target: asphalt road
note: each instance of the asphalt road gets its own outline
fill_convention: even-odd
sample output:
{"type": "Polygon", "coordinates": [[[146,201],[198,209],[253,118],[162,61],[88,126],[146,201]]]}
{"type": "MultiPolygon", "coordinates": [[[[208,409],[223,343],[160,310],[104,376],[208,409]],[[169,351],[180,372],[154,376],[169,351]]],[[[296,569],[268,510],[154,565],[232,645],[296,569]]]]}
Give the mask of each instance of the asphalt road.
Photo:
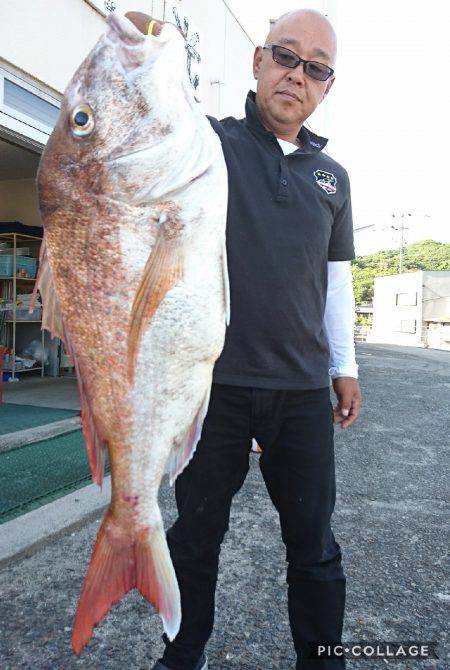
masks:
{"type": "MultiPolygon", "coordinates": [[[[344,641],[349,642],[438,642],[439,661],[415,661],[357,660],[348,662],[348,669],[372,670],[389,666],[399,670],[442,670],[450,667],[450,660],[444,660],[450,589],[445,584],[446,523],[450,515],[445,493],[449,427],[450,353],[361,343],[357,351],[364,402],[360,421],[348,430],[335,429],[338,493],[333,528],[343,551],[348,590],[344,641]]],[[[0,670],[31,668],[37,670],[91,668],[97,670],[147,670],[162,651],[162,624],[149,605],[135,591],[122,600],[96,629],[91,643],[78,660],[70,649],[70,630],[78,596],[98,526],[98,520],[43,547],[38,553],[4,569],[0,574],[0,670]]],[[[280,537],[277,517],[265,490],[255,454],[251,456],[252,466],[244,486],[235,498],[230,526],[221,554],[215,629],[207,649],[211,670],[294,670],[295,657],[288,626],[285,575],[285,551],[280,537]]],[[[161,497],[166,527],[175,519],[173,492],[165,481],[161,497]]]]}

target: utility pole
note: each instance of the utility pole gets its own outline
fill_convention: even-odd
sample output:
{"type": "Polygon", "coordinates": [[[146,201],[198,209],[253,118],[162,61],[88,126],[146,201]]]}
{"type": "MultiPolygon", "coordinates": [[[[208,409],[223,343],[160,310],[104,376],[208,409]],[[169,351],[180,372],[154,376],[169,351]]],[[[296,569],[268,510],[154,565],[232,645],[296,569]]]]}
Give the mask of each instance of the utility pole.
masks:
{"type": "Polygon", "coordinates": [[[400,231],[400,246],[399,267],[399,273],[403,273],[403,257],[405,242],[404,231],[410,228],[404,225],[404,216],[412,217],[410,213],[402,213],[400,214],[392,214],[392,218],[401,218],[400,226],[391,225],[391,228],[395,230],[400,231]]]}

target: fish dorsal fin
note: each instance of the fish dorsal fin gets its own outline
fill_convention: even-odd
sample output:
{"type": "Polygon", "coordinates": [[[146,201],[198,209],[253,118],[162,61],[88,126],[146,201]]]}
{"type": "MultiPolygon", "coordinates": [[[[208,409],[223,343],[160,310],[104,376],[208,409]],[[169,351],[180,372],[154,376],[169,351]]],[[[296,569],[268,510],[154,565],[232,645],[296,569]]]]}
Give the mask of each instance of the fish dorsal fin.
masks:
{"type": "Polygon", "coordinates": [[[67,352],[72,360],[75,368],[80,398],[83,434],[90,465],[92,480],[102,487],[104,472],[104,460],[105,442],[101,437],[95,425],[94,418],[89,405],[88,398],[84,385],[78,359],[74,351],[66,328],[63,323],[62,310],[55,288],[47,250],[45,235],[40,248],[40,262],[38,274],[34,289],[30,311],[33,310],[38,290],[41,295],[42,303],[42,328],[49,331],[52,338],[57,337],[63,341],[67,352]]]}
{"type": "Polygon", "coordinates": [[[31,313],[34,308],[38,290],[41,295],[43,308],[42,315],[42,329],[46,329],[50,332],[52,339],[57,336],[64,341],[64,328],[60,303],[55,290],[52,273],[49,262],[47,251],[45,235],[41,244],[39,269],[34,289],[30,310],[31,313]]]}
{"type": "Polygon", "coordinates": [[[130,383],[134,381],[134,372],[142,335],[149,326],[155,313],[168,291],[182,279],[184,262],[184,246],[181,239],[182,225],[179,219],[175,216],[163,214],[160,219],[155,242],[145,267],[142,278],[133,303],[128,338],[128,370],[130,383]]]}

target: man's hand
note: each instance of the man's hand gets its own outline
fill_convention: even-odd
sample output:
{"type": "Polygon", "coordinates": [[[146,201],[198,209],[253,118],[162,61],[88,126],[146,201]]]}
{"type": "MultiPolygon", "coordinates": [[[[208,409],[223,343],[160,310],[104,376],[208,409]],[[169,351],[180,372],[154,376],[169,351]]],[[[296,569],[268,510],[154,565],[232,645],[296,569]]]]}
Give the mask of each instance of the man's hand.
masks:
{"type": "MultiPolygon", "coordinates": [[[[131,12],[126,12],[125,17],[127,18],[135,25],[137,29],[145,35],[147,35],[149,25],[152,20],[152,17],[148,15],[141,12],[131,12]]],[[[158,35],[161,31],[163,22],[159,21],[155,21],[152,32],[153,35],[158,35]]]]}
{"type": "MultiPolygon", "coordinates": [[[[129,19],[136,27],[137,29],[145,35],[147,35],[150,22],[154,19],[154,23],[152,29],[152,35],[156,36],[160,34],[164,23],[168,23],[161,21],[157,20],[146,14],[141,12],[135,12],[132,11],[125,13],[125,17],[129,19]]],[[[185,33],[179,28],[177,29],[185,39],[186,37],[185,33]]]]}
{"type": "Polygon", "coordinates": [[[347,377],[343,376],[332,379],[332,383],[338,402],[333,407],[334,423],[340,423],[341,428],[346,428],[353,424],[359,416],[362,398],[358,380],[352,377],[347,377]]]}

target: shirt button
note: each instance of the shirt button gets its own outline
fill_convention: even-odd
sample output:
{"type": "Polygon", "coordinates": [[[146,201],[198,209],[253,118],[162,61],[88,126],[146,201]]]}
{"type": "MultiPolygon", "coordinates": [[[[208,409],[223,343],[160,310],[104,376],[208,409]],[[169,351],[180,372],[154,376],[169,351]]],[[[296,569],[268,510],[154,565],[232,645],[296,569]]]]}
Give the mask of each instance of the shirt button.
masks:
{"type": "Polygon", "coordinates": [[[287,186],[287,182],[288,183],[286,179],[282,179],[281,182],[281,183],[283,186],[287,186]]]}

